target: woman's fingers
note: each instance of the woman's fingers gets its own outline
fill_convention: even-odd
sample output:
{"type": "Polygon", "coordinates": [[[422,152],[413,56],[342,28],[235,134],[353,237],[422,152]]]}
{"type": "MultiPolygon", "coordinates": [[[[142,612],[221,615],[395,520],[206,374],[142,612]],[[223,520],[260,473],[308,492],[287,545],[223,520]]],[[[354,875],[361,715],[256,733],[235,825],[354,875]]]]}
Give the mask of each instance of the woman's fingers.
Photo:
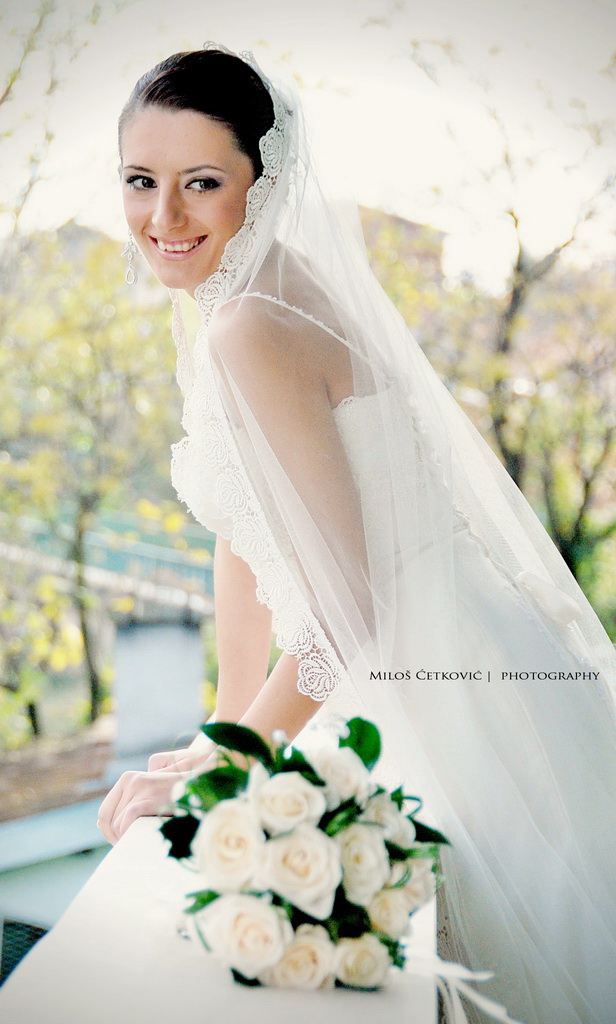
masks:
{"type": "Polygon", "coordinates": [[[158,815],[168,809],[171,802],[171,792],[177,780],[176,773],[170,771],[164,772],[133,772],[124,773],[104,800],[99,811],[99,826],[105,837],[110,843],[115,844],[137,817],[158,815]]]}
{"type": "Polygon", "coordinates": [[[187,748],[179,750],[154,754],[148,759],[148,772],[188,772],[198,768],[206,762],[215,748],[212,743],[208,746],[198,751],[187,748]]]}
{"type": "Polygon", "coordinates": [[[187,748],[153,754],[149,759],[147,772],[131,771],[123,774],[104,800],[99,811],[99,826],[105,838],[114,845],[133,822],[140,816],[151,816],[163,813],[171,803],[171,792],[178,778],[205,768],[207,761],[209,769],[215,765],[212,761],[214,744],[210,744],[197,751],[187,748]]]}
{"type": "Polygon", "coordinates": [[[149,772],[167,769],[177,767],[180,761],[187,757],[189,747],[177,750],[155,753],[151,755],[148,761],[148,770],[149,772]]]}
{"type": "Polygon", "coordinates": [[[158,812],[152,809],[151,805],[149,800],[145,799],[140,801],[136,801],[130,804],[117,818],[115,824],[115,829],[118,839],[122,837],[131,825],[140,817],[156,815],[158,812]]]}

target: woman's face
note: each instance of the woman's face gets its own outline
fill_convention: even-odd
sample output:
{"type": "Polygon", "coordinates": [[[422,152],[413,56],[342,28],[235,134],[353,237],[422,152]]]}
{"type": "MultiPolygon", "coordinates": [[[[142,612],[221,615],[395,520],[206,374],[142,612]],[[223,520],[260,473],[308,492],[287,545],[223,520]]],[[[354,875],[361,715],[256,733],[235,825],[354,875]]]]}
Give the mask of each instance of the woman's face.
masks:
{"type": "Polygon", "coordinates": [[[195,287],[217,270],[226,244],[243,224],[247,191],[255,179],[251,160],[240,151],[233,135],[227,127],[195,111],[148,106],[134,115],[125,127],[122,137],[122,184],[125,215],[136,242],[159,280],[166,286],[194,292],[195,287]]]}

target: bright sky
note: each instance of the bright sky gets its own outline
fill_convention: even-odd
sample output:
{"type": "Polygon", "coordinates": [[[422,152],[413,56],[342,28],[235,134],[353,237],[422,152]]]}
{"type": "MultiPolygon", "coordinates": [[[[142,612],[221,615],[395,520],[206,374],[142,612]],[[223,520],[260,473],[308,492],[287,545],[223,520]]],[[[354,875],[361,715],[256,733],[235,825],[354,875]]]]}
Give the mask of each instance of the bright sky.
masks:
{"type": "MultiPolygon", "coordinates": [[[[235,49],[252,49],[269,76],[297,74],[322,164],[342,195],[447,230],[446,270],[453,274],[468,268],[490,289],[500,288],[510,262],[514,235],[504,211],[514,205],[521,215],[526,245],[537,254],[566,239],[582,202],[594,193],[616,162],[613,113],[616,108],[616,64],[607,72],[616,44],[616,0],[312,0],[295,4],[288,0],[135,0],[117,15],[112,0],[102,0],[103,18],[95,28],[83,25],[89,0],[59,0],[56,29],[75,21],[89,44],[68,68],[60,68],[59,85],[48,105],[48,121],[54,140],[23,219],[22,228],[51,228],[72,217],[122,238],[125,232],[118,195],[115,126],[119,111],[138,75],[172,51],[196,48],[209,38],[235,49]],[[522,172],[513,192],[503,172],[491,173],[501,163],[502,141],[486,106],[493,105],[503,123],[522,172]],[[584,115],[597,125],[612,119],[612,139],[588,158],[589,135],[567,126],[584,115]],[[443,64],[438,85],[410,59],[414,41],[422,41],[429,72],[443,64]],[[462,64],[452,70],[429,40],[451,43],[462,64]]],[[[18,187],[24,158],[37,136],[44,110],[45,57],[34,54],[28,59],[12,104],[5,105],[3,126],[18,126],[11,139],[4,140],[2,197],[18,187]]],[[[19,32],[32,23],[36,0],[3,0],[0,55],[3,72],[14,64],[15,42],[7,30],[19,32]]],[[[614,211],[605,210],[583,229],[577,259],[589,253],[616,255],[614,211]]]]}

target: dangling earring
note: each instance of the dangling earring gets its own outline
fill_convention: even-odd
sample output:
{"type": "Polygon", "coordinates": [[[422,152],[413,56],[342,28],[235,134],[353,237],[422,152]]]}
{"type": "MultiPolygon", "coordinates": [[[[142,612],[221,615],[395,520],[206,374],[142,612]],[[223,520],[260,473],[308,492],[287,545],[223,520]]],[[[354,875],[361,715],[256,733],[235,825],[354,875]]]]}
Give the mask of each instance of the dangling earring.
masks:
{"type": "Polygon", "coordinates": [[[131,231],[129,231],[129,236],[128,241],[121,255],[127,259],[127,266],[125,272],[125,280],[127,284],[131,285],[137,282],[138,278],[137,272],[133,264],[134,258],[138,252],[138,248],[135,242],[131,231]]]}

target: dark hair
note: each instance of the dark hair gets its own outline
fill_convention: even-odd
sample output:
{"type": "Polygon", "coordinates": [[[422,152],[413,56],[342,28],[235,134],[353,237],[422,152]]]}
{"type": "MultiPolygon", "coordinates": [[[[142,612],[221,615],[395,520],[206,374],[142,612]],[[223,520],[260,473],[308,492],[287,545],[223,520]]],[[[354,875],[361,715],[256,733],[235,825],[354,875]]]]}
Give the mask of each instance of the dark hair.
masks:
{"type": "Polygon", "coordinates": [[[139,79],[121,113],[118,124],[120,151],[122,135],[127,123],[139,110],[152,105],[170,109],[196,111],[225,125],[231,130],[238,146],[251,160],[256,178],[261,175],[263,167],[258,141],[274,124],[274,108],[269,92],[258,74],[242,58],[217,50],[200,50],[175,54],[162,61],[139,79]]]}

